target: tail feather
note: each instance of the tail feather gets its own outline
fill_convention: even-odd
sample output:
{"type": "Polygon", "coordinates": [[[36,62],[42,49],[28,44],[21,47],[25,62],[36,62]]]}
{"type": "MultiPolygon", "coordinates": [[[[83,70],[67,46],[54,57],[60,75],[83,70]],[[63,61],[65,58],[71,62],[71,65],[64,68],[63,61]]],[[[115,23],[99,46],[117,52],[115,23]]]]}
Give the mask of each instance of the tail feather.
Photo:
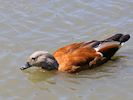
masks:
{"type": "Polygon", "coordinates": [[[130,35],[128,34],[124,35],[120,33],[119,33],[117,34],[116,34],[102,41],[94,40],[90,42],[85,43],[85,45],[89,45],[88,44],[94,48],[98,48],[100,44],[101,45],[106,43],[107,44],[111,43],[116,44],[120,46],[123,45],[121,44],[129,40],[130,39],[130,35]]]}
{"type": "Polygon", "coordinates": [[[130,35],[128,33],[127,35],[123,35],[119,40],[120,44],[129,40],[130,39],[130,35]]]}
{"type": "Polygon", "coordinates": [[[99,41],[94,43],[93,46],[96,51],[102,53],[104,57],[108,58],[109,59],[113,56],[122,45],[122,44],[130,39],[130,35],[128,34],[125,35],[121,34],[115,34],[117,35],[113,35],[113,36],[108,38],[104,40],[99,42],[99,41]]]}
{"type": "Polygon", "coordinates": [[[130,35],[128,34],[124,35],[120,33],[116,34],[102,41],[103,42],[108,42],[115,41],[120,42],[120,44],[129,40],[130,39],[130,35]]]}
{"type": "Polygon", "coordinates": [[[119,33],[117,34],[116,34],[104,40],[105,41],[119,41],[119,39],[124,35],[120,33],[119,33]]]}

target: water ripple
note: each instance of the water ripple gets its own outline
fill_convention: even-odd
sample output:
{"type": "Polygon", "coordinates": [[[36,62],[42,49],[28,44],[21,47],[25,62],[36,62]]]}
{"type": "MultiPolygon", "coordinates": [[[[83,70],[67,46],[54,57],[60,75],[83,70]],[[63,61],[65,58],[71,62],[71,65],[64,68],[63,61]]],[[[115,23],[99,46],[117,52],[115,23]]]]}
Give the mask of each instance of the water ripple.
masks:
{"type": "Polygon", "coordinates": [[[26,57],[34,51],[39,50],[46,50],[52,53],[58,48],[70,43],[82,41],[88,41],[94,39],[102,39],[115,33],[130,33],[132,37],[133,27],[133,1],[131,0],[78,0],[13,0],[15,1],[7,0],[1,0],[0,3],[0,47],[0,67],[1,65],[0,82],[1,86],[0,87],[0,100],[28,100],[32,99],[34,100],[38,99],[41,100],[45,99],[56,100],[67,100],[65,99],[74,100],[84,100],[88,99],[95,100],[103,100],[103,96],[107,100],[119,100],[124,99],[129,100],[133,98],[132,94],[133,88],[132,83],[133,83],[132,54],[133,54],[132,49],[132,39],[118,52],[113,60],[102,66],[93,70],[89,71],[84,71],[80,73],[72,75],[56,72],[51,72],[43,71],[39,69],[33,69],[23,72],[19,70],[19,67],[25,63],[26,57]]]}

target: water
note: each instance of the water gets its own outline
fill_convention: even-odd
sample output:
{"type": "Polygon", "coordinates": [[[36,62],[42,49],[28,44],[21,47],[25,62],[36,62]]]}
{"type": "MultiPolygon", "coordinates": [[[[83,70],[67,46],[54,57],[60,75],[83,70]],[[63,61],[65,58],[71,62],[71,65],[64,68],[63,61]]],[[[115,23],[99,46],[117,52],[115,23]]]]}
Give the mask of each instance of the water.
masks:
{"type": "Polygon", "coordinates": [[[133,57],[133,53],[132,38],[127,42],[121,50],[114,56],[112,60],[98,68],[91,70],[87,70],[74,75],[62,73],[55,71],[49,72],[39,69],[34,68],[24,71],[20,71],[19,67],[24,64],[27,56],[33,52],[37,50],[46,50],[52,53],[58,48],[70,43],[82,41],[86,41],[94,39],[102,39],[115,33],[122,33],[129,34],[133,35],[133,0],[0,0],[0,91],[0,100],[62,100],[128,100],[133,100],[133,65],[132,61],[133,57]]]}

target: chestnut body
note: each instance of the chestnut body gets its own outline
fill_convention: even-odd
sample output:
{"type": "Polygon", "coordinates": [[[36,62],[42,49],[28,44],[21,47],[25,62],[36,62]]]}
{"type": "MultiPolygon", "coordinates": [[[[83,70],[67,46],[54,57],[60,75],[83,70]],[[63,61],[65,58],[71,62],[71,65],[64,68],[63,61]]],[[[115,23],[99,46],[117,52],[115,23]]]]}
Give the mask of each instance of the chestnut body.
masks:
{"type": "Polygon", "coordinates": [[[86,45],[84,44],[87,44],[83,42],[81,43],[75,43],[64,47],[59,49],[53,54],[55,58],[59,64],[58,70],[63,72],[67,72],[71,73],[76,72],[83,70],[92,68],[100,65],[108,61],[115,53],[120,47],[120,45],[118,43],[114,42],[109,43],[107,42],[102,44],[98,51],[94,48],[93,48],[91,43],[86,45]],[[105,56],[102,54],[105,53],[109,55],[105,56]]]}

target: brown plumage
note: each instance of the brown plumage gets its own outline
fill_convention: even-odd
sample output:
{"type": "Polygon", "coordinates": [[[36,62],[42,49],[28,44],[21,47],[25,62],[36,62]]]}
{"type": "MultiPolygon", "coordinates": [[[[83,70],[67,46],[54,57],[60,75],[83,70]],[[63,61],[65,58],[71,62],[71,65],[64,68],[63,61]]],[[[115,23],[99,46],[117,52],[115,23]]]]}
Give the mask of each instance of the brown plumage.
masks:
{"type": "Polygon", "coordinates": [[[94,40],[90,42],[86,42],[74,43],[61,48],[54,52],[53,56],[47,52],[42,51],[38,51],[32,54],[28,59],[27,63],[27,67],[23,67],[20,69],[25,69],[30,67],[32,66],[36,66],[41,67],[48,70],[57,69],[59,70],[57,71],[72,73],[79,72],[79,71],[95,67],[105,63],[106,62],[111,58],[122,45],[124,42],[129,41],[127,40],[131,37],[129,35],[117,34],[102,41],[100,41],[94,40]]]}
{"type": "Polygon", "coordinates": [[[55,59],[56,59],[59,64],[58,70],[64,72],[75,72],[85,69],[83,66],[87,64],[88,64],[88,68],[89,66],[89,62],[93,60],[96,57],[101,57],[101,55],[94,50],[90,45],[85,45],[85,43],[81,42],[83,43],[77,43],[71,44],[57,50],[54,54],[55,59]]]}

